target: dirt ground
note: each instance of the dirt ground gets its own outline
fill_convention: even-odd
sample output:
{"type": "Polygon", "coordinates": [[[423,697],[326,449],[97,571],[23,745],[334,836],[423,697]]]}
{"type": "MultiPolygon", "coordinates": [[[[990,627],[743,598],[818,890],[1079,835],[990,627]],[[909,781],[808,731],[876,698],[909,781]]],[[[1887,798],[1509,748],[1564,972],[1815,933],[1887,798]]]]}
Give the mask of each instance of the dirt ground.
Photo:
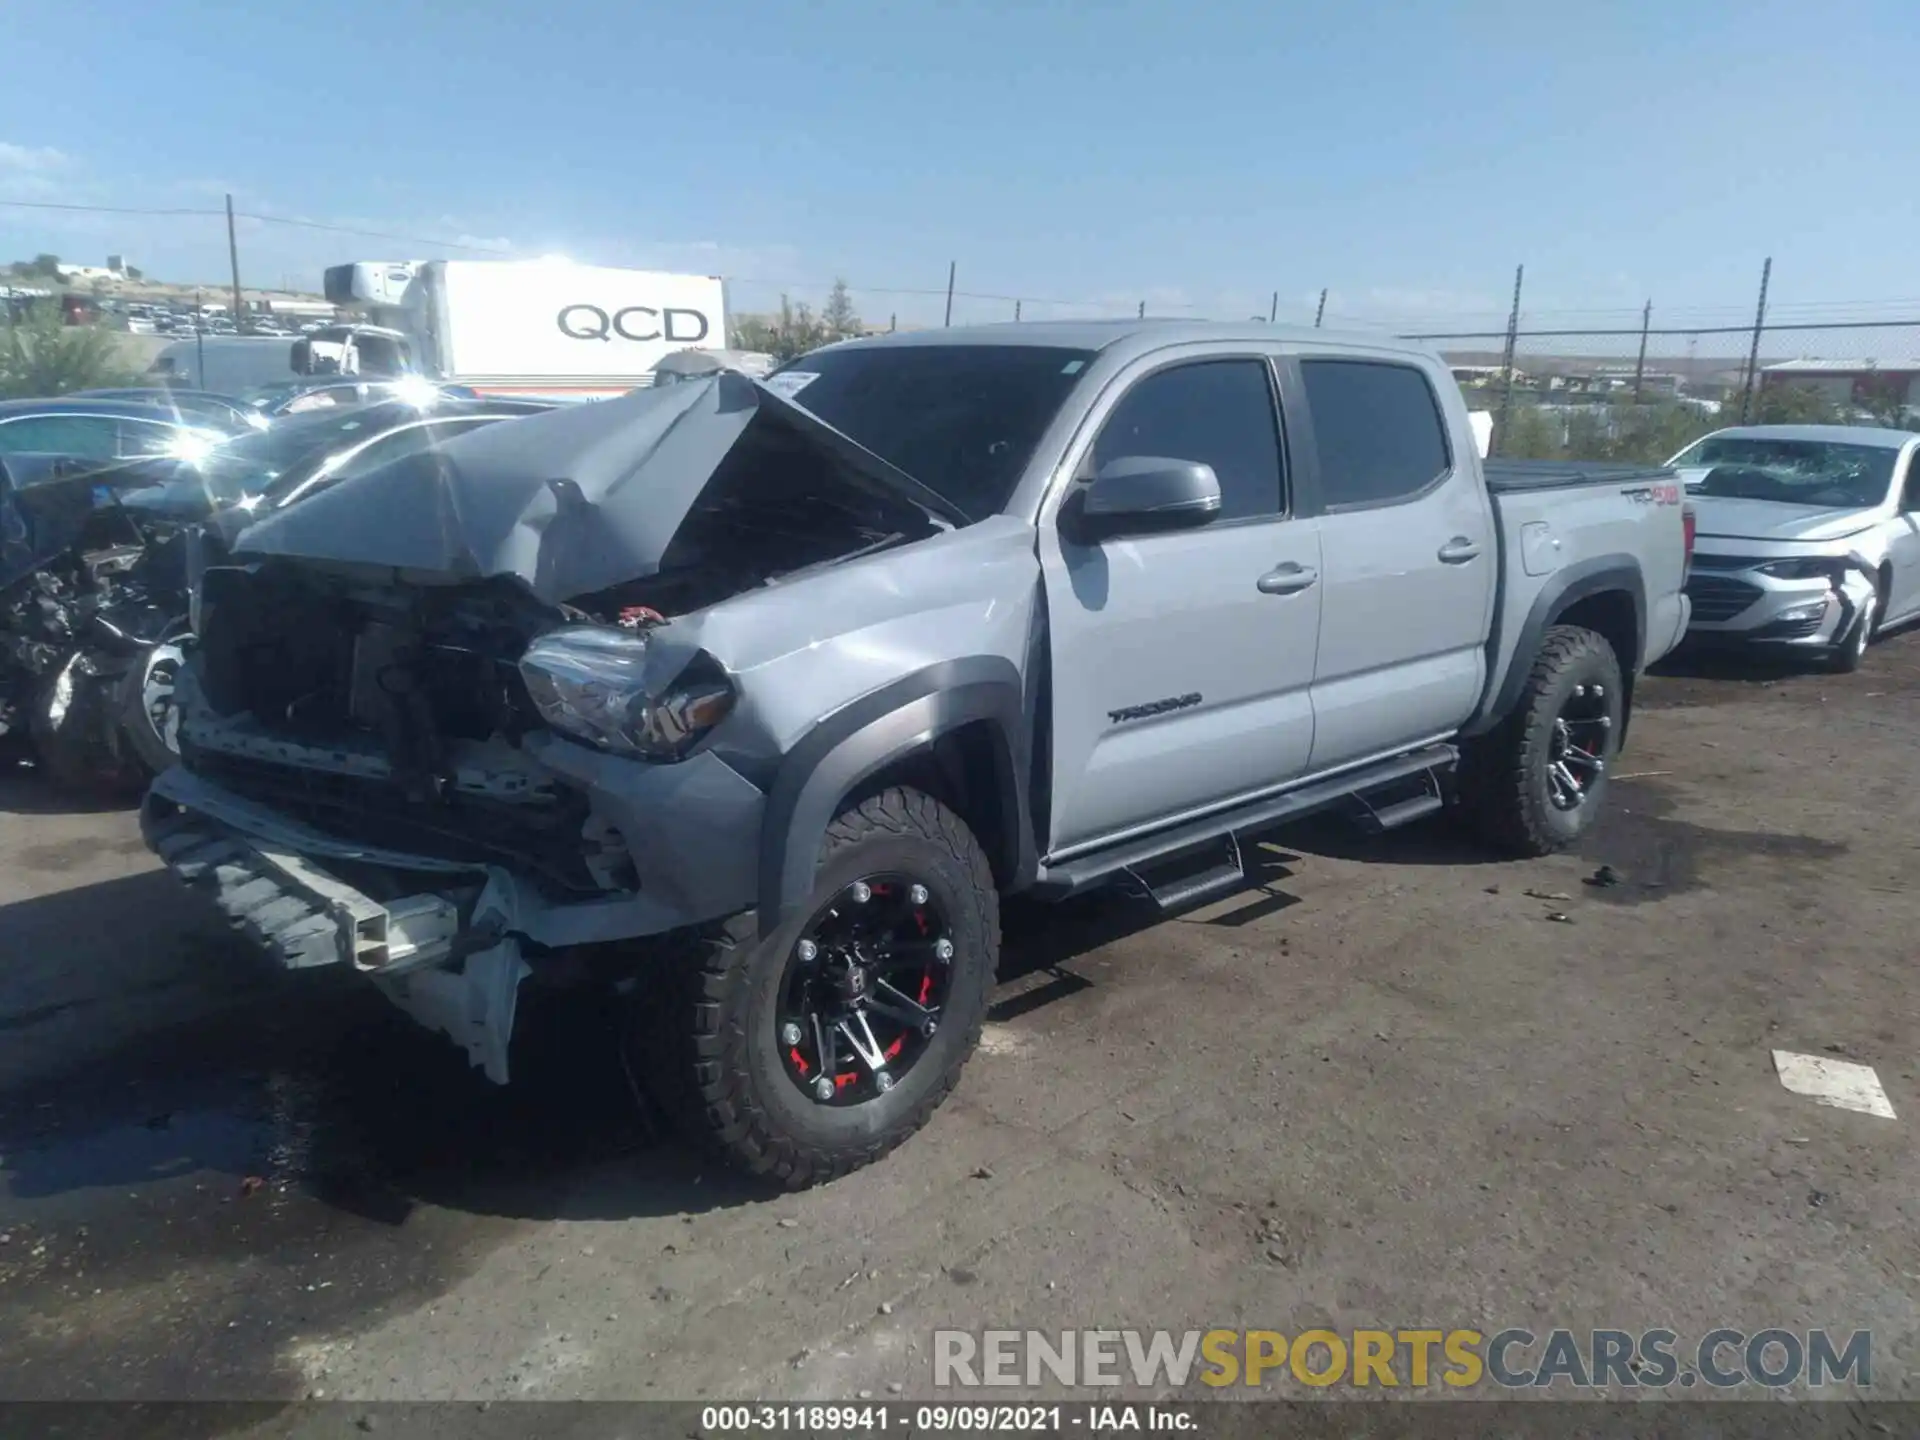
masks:
{"type": "Polygon", "coordinates": [[[1916,866],[1920,866],[1920,634],[1885,641],[1853,677],[1710,666],[1647,679],[1606,819],[1576,854],[1493,864],[1441,822],[1367,839],[1328,822],[1274,832],[1260,848],[1258,887],[1171,921],[1122,896],[1009,913],[1005,977],[982,1052],[930,1127],[884,1164],[803,1196],[758,1193],[656,1134],[631,1095],[608,1014],[575,1006],[533,1012],[516,1056],[520,1082],[498,1092],[369,992],[327,976],[271,977],[152,865],[126,812],[75,810],[21,769],[0,787],[0,1398],[646,1398],[926,1396],[935,1328],[1528,1327],[1872,1329],[1876,1395],[1920,1399],[1920,1200],[1916,866]],[[1776,1047],[1873,1065],[1898,1119],[1823,1108],[1782,1088],[1769,1055],[1776,1047]],[[1605,863],[1624,884],[1584,883],[1605,863]]]}

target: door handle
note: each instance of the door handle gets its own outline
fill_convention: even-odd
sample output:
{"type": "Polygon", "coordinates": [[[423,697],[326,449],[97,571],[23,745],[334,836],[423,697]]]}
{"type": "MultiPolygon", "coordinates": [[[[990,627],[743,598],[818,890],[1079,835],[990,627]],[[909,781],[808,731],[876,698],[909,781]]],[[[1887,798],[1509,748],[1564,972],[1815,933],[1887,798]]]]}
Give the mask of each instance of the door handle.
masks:
{"type": "Polygon", "coordinates": [[[1466,563],[1476,558],[1482,549],[1478,543],[1465,536],[1456,536],[1439,550],[1438,557],[1443,563],[1454,565],[1466,563]]]}
{"type": "Polygon", "coordinates": [[[1319,572],[1315,568],[1301,565],[1295,562],[1285,562],[1260,577],[1257,582],[1257,588],[1261,593],[1273,595],[1285,595],[1297,593],[1310,587],[1317,582],[1319,572]]]}

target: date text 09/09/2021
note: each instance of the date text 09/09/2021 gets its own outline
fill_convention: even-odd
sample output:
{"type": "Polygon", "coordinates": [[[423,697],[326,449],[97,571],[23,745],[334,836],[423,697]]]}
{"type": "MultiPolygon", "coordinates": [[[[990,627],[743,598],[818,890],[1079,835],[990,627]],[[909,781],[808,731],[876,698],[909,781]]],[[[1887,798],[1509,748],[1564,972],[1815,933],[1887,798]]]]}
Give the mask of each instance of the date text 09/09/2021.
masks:
{"type": "Polygon", "coordinates": [[[1085,1432],[1094,1433],[1144,1432],[1193,1433],[1200,1423],[1193,1409],[1179,1405],[1139,1403],[1019,1404],[894,1404],[746,1404],[703,1407],[700,1430],[707,1435],[767,1433],[976,1433],[987,1434],[1085,1432]]]}

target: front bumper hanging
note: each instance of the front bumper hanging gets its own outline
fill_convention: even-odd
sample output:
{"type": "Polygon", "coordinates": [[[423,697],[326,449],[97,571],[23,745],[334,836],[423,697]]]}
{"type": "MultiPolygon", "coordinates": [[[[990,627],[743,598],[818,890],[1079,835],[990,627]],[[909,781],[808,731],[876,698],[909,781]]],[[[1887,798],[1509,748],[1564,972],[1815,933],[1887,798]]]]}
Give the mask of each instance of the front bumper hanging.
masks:
{"type": "MultiPolygon", "coordinates": [[[[178,879],[210,900],[235,927],[287,970],[345,964],[368,976],[387,998],[425,1027],[449,1035],[495,1084],[508,1082],[508,1052],[520,980],[530,973],[517,939],[504,931],[505,914],[486,872],[436,866],[418,875],[423,891],[394,900],[377,900],[312,858],[262,837],[248,826],[250,805],[176,769],[159,776],[141,808],[144,839],[178,879]]],[[[362,851],[343,858],[406,870],[420,860],[362,851]]]]}

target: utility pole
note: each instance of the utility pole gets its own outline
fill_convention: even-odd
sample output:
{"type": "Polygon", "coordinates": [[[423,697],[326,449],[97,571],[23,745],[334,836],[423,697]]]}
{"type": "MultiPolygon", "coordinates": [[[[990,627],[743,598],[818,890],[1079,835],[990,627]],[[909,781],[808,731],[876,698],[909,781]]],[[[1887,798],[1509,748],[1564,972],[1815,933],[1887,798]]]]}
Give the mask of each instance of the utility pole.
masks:
{"type": "Polygon", "coordinates": [[[1269,323],[1273,323],[1277,318],[1277,311],[1278,293],[1276,289],[1272,294],[1270,302],[1270,309],[1268,319],[1269,323]]]}
{"type": "Polygon", "coordinates": [[[1750,414],[1752,397],[1757,378],[1757,360],[1764,324],[1772,258],[1766,257],[1763,266],[1757,308],[1743,387],[1740,412],[1741,424],[1747,424],[1750,414]]]}
{"type": "Polygon", "coordinates": [[[946,327],[951,325],[955,280],[957,265],[957,261],[950,261],[949,274],[946,296],[945,318],[943,323],[946,327]]]}
{"type": "Polygon", "coordinates": [[[1651,301],[1649,297],[1643,308],[1642,325],[1633,388],[1633,405],[1638,406],[1642,401],[1642,393],[1651,311],[1651,301]]]}
{"type": "Polygon", "coordinates": [[[1503,356],[1503,390],[1490,452],[1496,452],[1504,444],[1514,385],[1514,369],[1524,265],[1516,266],[1516,276],[1503,356]]]}
{"type": "Polygon", "coordinates": [[[1314,323],[1314,328],[1321,328],[1329,290],[1323,288],[1319,296],[1314,323]]]}
{"type": "Polygon", "coordinates": [[[204,315],[201,290],[196,287],[194,321],[196,346],[197,388],[205,390],[207,386],[204,364],[204,315]]]}
{"type": "Polygon", "coordinates": [[[227,233],[229,244],[232,290],[233,317],[237,333],[244,333],[245,326],[240,275],[238,265],[234,210],[232,195],[228,193],[225,198],[227,233]]]}

